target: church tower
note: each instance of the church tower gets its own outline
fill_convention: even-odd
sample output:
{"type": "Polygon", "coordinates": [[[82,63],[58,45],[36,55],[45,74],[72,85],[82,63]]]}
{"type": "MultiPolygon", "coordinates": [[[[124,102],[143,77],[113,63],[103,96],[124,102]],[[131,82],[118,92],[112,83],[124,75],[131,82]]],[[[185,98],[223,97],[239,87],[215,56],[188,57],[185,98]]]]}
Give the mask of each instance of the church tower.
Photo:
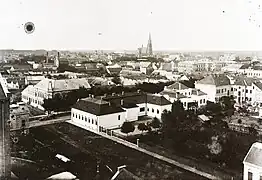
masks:
{"type": "Polygon", "coordinates": [[[147,48],[146,52],[148,56],[152,56],[153,55],[152,44],[151,35],[149,32],[149,38],[147,46],[147,48]]]}
{"type": "Polygon", "coordinates": [[[8,123],[10,110],[9,104],[10,105],[9,97],[9,93],[6,86],[4,85],[3,80],[0,73],[0,180],[6,180],[10,179],[11,175],[11,162],[10,135],[10,127],[8,123]]]}

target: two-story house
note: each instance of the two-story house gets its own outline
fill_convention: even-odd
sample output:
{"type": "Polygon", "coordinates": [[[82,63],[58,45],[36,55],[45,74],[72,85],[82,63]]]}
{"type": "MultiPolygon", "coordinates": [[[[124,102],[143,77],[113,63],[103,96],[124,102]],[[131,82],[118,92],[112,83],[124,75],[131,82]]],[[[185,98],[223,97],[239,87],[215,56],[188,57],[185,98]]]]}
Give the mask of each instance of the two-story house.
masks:
{"type": "Polygon", "coordinates": [[[244,167],[244,169],[243,180],[261,180],[262,178],[262,143],[256,142],[251,146],[251,147],[248,152],[243,161],[244,167]]]}
{"type": "Polygon", "coordinates": [[[71,120],[76,123],[83,125],[92,130],[97,131],[103,128],[110,129],[117,128],[121,127],[122,124],[127,121],[131,122],[136,121],[142,116],[146,116],[155,117],[161,120],[161,116],[164,110],[170,111],[172,107],[172,103],[165,98],[165,97],[157,95],[143,93],[139,91],[132,93],[126,93],[106,95],[98,97],[91,97],[79,100],[71,109],[71,120]]]}
{"type": "Polygon", "coordinates": [[[51,79],[45,78],[35,85],[30,85],[25,88],[22,92],[22,101],[40,109],[45,110],[42,106],[43,102],[44,104],[44,99],[49,99],[53,98],[55,94],[60,93],[66,93],[75,90],[79,89],[81,87],[90,88],[90,84],[89,84],[87,79],[83,78],[75,79],[51,79]]]}
{"type": "Polygon", "coordinates": [[[224,96],[229,96],[233,95],[233,89],[229,79],[226,75],[222,74],[211,74],[213,75],[209,75],[200,80],[195,82],[195,88],[200,90],[207,94],[207,100],[213,102],[217,102],[219,99],[220,98],[224,96]]]}
{"type": "Polygon", "coordinates": [[[160,94],[167,98],[167,99],[173,103],[175,101],[180,100],[182,103],[185,109],[189,109],[193,106],[197,106],[196,108],[203,106],[205,106],[207,102],[207,94],[203,92],[198,89],[194,88],[190,88],[185,85],[184,84],[179,82],[175,82],[174,84],[167,86],[164,89],[160,94]]]}

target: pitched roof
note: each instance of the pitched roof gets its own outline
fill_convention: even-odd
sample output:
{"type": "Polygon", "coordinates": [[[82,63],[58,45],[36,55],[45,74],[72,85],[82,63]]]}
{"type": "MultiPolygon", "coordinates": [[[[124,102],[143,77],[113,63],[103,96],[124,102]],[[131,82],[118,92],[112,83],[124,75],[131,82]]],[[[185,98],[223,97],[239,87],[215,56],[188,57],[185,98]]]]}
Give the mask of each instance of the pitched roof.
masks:
{"type": "Polygon", "coordinates": [[[258,81],[253,83],[255,84],[253,85],[256,85],[261,91],[262,89],[262,83],[258,81]]]}
{"type": "Polygon", "coordinates": [[[196,89],[192,89],[192,94],[195,95],[199,96],[206,95],[208,95],[200,90],[196,89]]]}
{"type": "Polygon", "coordinates": [[[187,98],[187,97],[180,93],[178,93],[175,91],[164,90],[158,94],[165,95],[167,95],[172,98],[176,98],[179,99],[183,98],[187,98]]]}
{"type": "Polygon", "coordinates": [[[56,180],[72,180],[76,179],[76,176],[69,172],[62,172],[51,176],[48,178],[46,179],[50,179],[53,180],[51,179],[56,180]]]}
{"type": "Polygon", "coordinates": [[[235,85],[246,86],[251,86],[252,84],[255,80],[256,79],[250,78],[240,76],[238,77],[237,77],[234,83],[235,85]]]}
{"type": "Polygon", "coordinates": [[[167,100],[164,96],[159,96],[151,94],[147,94],[147,103],[158,105],[160,105],[160,106],[172,104],[171,102],[167,100]]]}
{"type": "Polygon", "coordinates": [[[146,94],[142,92],[129,92],[128,93],[109,95],[105,95],[107,96],[103,97],[103,100],[107,101],[111,101],[109,102],[116,104],[120,104],[121,100],[124,100],[125,103],[129,103],[138,104],[146,103],[146,94]]]}
{"type": "Polygon", "coordinates": [[[35,87],[42,89],[48,89],[49,85],[49,83],[53,83],[52,84],[53,91],[68,91],[78,89],[81,87],[90,88],[90,84],[89,84],[87,79],[83,78],[75,79],[57,79],[59,80],[49,79],[45,78],[35,85],[35,87]]]}
{"type": "Polygon", "coordinates": [[[257,142],[253,144],[250,149],[243,161],[244,163],[248,163],[258,166],[262,167],[262,143],[259,143],[257,142]]]}
{"type": "Polygon", "coordinates": [[[185,85],[179,82],[175,82],[175,83],[170,85],[165,88],[175,90],[181,90],[188,89],[190,88],[185,85]]]}
{"type": "Polygon", "coordinates": [[[213,75],[206,76],[206,77],[196,82],[198,84],[206,84],[218,86],[230,85],[230,80],[226,75],[222,74],[217,75],[213,74],[213,75]]]}
{"type": "Polygon", "coordinates": [[[120,171],[116,173],[112,179],[113,180],[141,180],[140,178],[136,176],[132,173],[123,168],[124,169],[118,170],[120,171]]]}
{"type": "Polygon", "coordinates": [[[122,112],[125,112],[125,110],[120,107],[113,106],[115,105],[110,103],[103,100],[99,100],[95,98],[86,98],[78,101],[73,107],[73,108],[93,114],[98,116],[110,114],[122,112]]]}

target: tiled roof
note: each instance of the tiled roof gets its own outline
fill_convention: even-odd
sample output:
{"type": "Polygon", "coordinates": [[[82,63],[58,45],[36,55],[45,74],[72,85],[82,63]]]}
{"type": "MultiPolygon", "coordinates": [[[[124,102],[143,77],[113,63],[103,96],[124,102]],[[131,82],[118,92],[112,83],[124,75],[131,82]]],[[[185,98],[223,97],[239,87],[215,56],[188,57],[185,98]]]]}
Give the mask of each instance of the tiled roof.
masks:
{"type": "Polygon", "coordinates": [[[185,98],[187,97],[182,94],[178,93],[175,91],[163,90],[165,91],[160,92],[159,94],[163,95],[167,95],[172,98],[177,98],[178,99],[185,98]]]}
{"type": "Polygon", "coordinates": [[[246,86],[251,86],[252,84],[255,80],[256,79],[244,77],[238,76],[240,77],[237,77],[234,83],[235,85],[246,86]]]}
{"type": "Polygon", "coordinates": [[[192,89],[192,95],[202,96],[203,95],[207,95],[207,94],[197,89],[192,89]]]}
{"type": "Polygon", "coordinates": [[[179,82],[175,82],[174,84],[167,86],[167,89],[178,90],[189,89],[189,87],[188,87],[183,84],[179,82]]]}
{"type": "Polygon", "coordinates": [[[121,72],[122,68],[122,67],[117,68],[119,67],[115,68],[114,67],[112,68],[111,67],[107,68],[107,69],[110,74],[119,74],[121,72]]]}
{"type": "Polygon", "coordinates": [[[142,92],[129,92],[131,93],[116,94],[114,95],[110,94],[112,95],[108,95],[104,97],[103,96],[103,100],[112,102],[112,103],[116,104],[120,104],[121,100],[123,99],[125,103],[129,103],[138,104],[146,103],[146,94],[142,92]]]}
{"type": "Polygon", "coordinates": [[[226,75],[222,74],[217,75],[213,74],[214,75],[210,75],[196,82],[199,84],[206,84],[218,86],[230,85],[230,80],[226,75]]]}
{"type": "Polygon", "coordinates": [[[259,82],[254,82],[255,85],[261,90],[262,90],[262,83],[258,81],[259,82]]]}
{"type": "Polygon", "coordinates": [[[254,143],[251,147],[244,160],[244,162],[252,164],[258,166],[262,167],[262,144],[257,142],[255,143],[254,143]]]}
{"type": "Polygon", "coordinates": [[[98,116],[103,115],[117,113],[126,111],[119,107],[114,106],[114,104],[108,104],[110,103],[103,100],[99,100],[95,98],[86,98],[78,101],[73,107],[73,108],[93,114],[98,116]]]}
{"type": "Polygon", "coordinates": [[[160,106],[172,104],[171,102],[167,100],[164,96],[157,96],[152,94],[148,94],[147,97],[147,103],[151,104],[160,105],[160,106]]]}
{"type": "Polygon", "coordinates": [[[125,169],[121,169],[118,174],[114,176],[115,177],[111,179],[114,180],[141,180],[140,178],[136,176],[132,173],[128,171],[125,169]]]}
{"type": "Polygon", "coordinates": [[[79,79],[59,79],[61,80],[47,79],[47,78],[42,80],[37,84],[34,86],[41,89],[46,89],[47,91],[49,84],[49,82],[52,82],[52,85],[53,91],[57,92],[58,91],[68,91],[78,89],[81,87],[90,88],[90,84],[89,84],[87,79],[83,78],[79,79]]]}

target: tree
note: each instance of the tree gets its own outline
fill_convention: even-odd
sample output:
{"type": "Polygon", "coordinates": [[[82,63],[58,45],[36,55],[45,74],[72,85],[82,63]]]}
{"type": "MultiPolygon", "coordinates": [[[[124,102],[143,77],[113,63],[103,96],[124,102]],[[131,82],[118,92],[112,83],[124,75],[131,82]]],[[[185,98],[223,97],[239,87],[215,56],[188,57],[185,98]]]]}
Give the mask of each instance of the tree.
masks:
{"type": "Polygon", "coordinates": [[[154,118],[150,125],[154,128],[160,128],[161,124],[161,123],[158,118],[154,118]]]}
{"type": "Polygon", "coordinates": [[[121,84],[121,80],[119,76],[114,76],[111,81],[116,84],[116,85],[121,84]]]}
{"type": "Polygon", "coordinates": [[[135,129],[134,125],[132,124],[134,123],[128,122],[124,122],[122,126],[121,127],[121,132],[128,134],[129,133],[134,131],[135,129]]]}
{"type": "Polygon", "coordinates": [[[53,100],[54,99],[44,99],[44,103],[42,105],[44,109],[48,112],[49,115],[50,113],[50,112],[54,110],[55,108],[55,104],[53,100]]]}
{"type": "Polygon", "coordinates": [[[141,123],[138,125],[138,129],[143,132],[143,131],[147,130],[147,125],[145,123],[141,123]]]}

